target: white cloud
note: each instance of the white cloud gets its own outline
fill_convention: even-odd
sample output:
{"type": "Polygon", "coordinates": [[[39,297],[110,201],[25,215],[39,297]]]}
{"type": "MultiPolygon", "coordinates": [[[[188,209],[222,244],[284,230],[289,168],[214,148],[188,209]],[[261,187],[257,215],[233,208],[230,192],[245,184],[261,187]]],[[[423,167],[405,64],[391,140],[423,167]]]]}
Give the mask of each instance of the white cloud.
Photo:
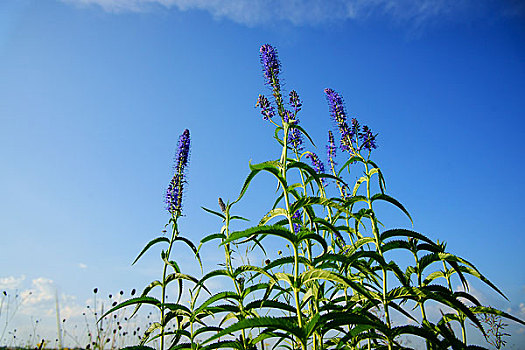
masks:
{"type": "Polygon", "coordinates": [[[78,267],[82,269],[86,269],[88,266],[87,265],[83,263],[79,263],[78,266],[78,267]]]}
{"type": "Polygon", "coordinates": [[[56,289],[52,280],[42,277],[32,280],[32,284],[33,288],[23,291],[21,295],[24,301],[24,304],[32,305],[52,300],[55,298],[55,293],[56,289]]]}
{"type": "Polygon", "coordinates": [[[176,8],[181,11],[196,10],[208,11],[215,18],[226,18],[245,25],[252,26],[265,23],[274,20],[281,20],[297,25],[308,25],[322,23],[329,23],[341,20],[358,20],[366,18],[372,14],[386,15],[395,20],[407,20],[419,23],[432,18],[452,14],[470,9],[475,6],[481,6],[465,0],[334,0],[330,1],[322,0],[232,0],[228,1],[220,0],[61,0],[65,2],[82,6],[97,5],[109,12],[123,12],[128,11],[137,12],[146,11],[155,7],[176,8]]]}
{"type": "Polygon", "coordinates": [[[518,312],[521,319],[525,319],[525,302],[524,304],[523,302],[519,304],[519,307],[518,312]]]}
{"type": "Polygon", "coordinates": [[[11,290],[20,288],[21,284],[25,280],[25,276],[23,275],[17,278],[13,276],[3,277],[5,278],[0,278],[0,290],[11,290]]]}
{"type": "MultiPolygon", "coordinates": [[[[487,297],[484,293],[479,290],[468,284],[468,289],[467,293],[471,295],[477,299],[482,305],[488,305],[489,301],[487,297]]],[[[470,306],[473,306],[472,302],[465,298],[461,298],[460,300],[470,306]]],[[[455,289],[455,291],[465,291],[462,285],[457,285],[455,289]]]]}

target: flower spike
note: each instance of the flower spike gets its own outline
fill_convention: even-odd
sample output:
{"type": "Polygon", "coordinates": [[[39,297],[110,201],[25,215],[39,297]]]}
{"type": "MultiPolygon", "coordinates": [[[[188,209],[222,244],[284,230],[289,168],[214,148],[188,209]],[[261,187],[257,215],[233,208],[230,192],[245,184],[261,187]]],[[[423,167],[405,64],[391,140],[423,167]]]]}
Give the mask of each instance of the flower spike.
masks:
{"type": "Polygon", "coordinates": [[[257,100],[255,107],[260,107],[261,109],[261,115],[262,113],[264,119],[267,120],[271,119],[275,114],[274,108],[271,105],[269,101],[265,96],[260,94],[257,100]]]}
{"type": "MultiPolygon", "coordinates": [[[[309,158],[311,162],[317,173],[324,173],[325,171],[324,165],[317,155],[316,154],[312,152],[309,152],[305,154],[305,157],[309,158]]],[[[321,179],[321,183],[324,183],[324,179],[322,177],[321,179]]]]}
{"type": "Polygon", "coordinates": [[[294,109],[295,114],[301,110],[302,104],[296,91],[294,90],[292,90],[289,94],[289,100],[290,104],[294,109]]]}
{"type": "Polygon", "coordinates": [[[372,151],[372,149],[376,149],[377,148],[376,141],[376,136],[378,135],[374,135],[369,127],[365,125],[364,127],[363,125],[363,129],[362,133],[359,133],[359,136],[362,142],[361,148],[368,149],[366,150],[372,151]]]}
{"type": "Polygon", "coordinates": [[[331,89],[328,88],[324,90],[326,95],[332,117],[336,123],[338,127],[341,134],[341,149],[344,151],[352,151],[352,133],[347,123],[347,118],[342,97],[338,93],[331,89]]]}
{"type": "Polygon", "coordinates": [[[268,84],[272,86],[275,89],[279,87],[279,81],[278,76],[280,72],[280,63],[278,59],[277,50],[269,44],[261,45],[260,52],[261,63],[263,66],[263,72],[268,84]]]}
{"type": "Polygon", "coordinates": [[[180,215],[182,207],[183,187],[185,181],[184,176],[184,172],[188,162],[190,146],[190,134],[187,128],[180,137],[178,143],[177,151],[175,161],[175,173],[168,187],[166,195],[166,209],[174,216],[180,215]]]}

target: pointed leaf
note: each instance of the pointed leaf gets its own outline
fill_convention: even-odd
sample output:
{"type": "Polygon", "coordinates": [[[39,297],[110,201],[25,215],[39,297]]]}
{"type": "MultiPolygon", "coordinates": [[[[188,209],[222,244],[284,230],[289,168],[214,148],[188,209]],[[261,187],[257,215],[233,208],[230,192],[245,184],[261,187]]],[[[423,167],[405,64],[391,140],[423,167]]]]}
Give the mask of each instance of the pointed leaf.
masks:
{"type": "Polygon", "coordinates": [[[158,237],[148,242],[148,243],[133,262],[132,265],[134,265],[140,258],[149,248],[155,244],[160,242],[164,242],[168,243],[171,241],[166,237],[158,237]]]}

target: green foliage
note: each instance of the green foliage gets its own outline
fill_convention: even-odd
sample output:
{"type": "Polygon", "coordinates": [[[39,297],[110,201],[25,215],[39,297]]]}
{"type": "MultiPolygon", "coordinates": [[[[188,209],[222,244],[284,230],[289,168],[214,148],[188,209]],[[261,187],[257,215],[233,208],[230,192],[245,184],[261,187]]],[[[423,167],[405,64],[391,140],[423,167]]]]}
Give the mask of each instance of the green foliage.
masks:
{"type": "Polygon", "coordinates": [[[149,305],[160,310],[160,319],[146,331],[139,346],[129,349],[146,350],[148,342],[160,338],[160,349],[213,349],[224,348],[248,350],[274,348],[301,349],[404,349],[403,339],[410,337],[423,339],[428,349],[478,349],[467,342],[465,321],[469,320],[482,334],[487,335],[478,315],[492,315],[525,324],[522,320],[497,309],[483,306],[468,290],[467,275],[478,279],[503,296],[502,292],[468,261],[445,250],[445,245],[417,232],[403,228],[379,229],[385,227],[376,215],[374,205],[378,200],[390,203],[412,220],[408,210],[396,199],[386,193],[386,183],[382,171],[370,158],[372,147],[359,147],[359,142],[367,142],[359,132],[354,133],[346,148],[348,158],[338,170],[330,158],[330,175],[302,161],[310,152],[303,152],[290,141],[290,135],[297,131],[311,141],[305,130],[298,125],[297,110],[293,113],[286,110],[277,76],[270,80],[280,123],[269,120],[276,127],[274,137],[283,148],[279,158],[256,164],[249,164],[250,170],[235,201],[226,204],[219,198],[220,211],[202,208],[222,221],[221,231],[204,236],[198,246],[179,234],[177,223],[181,211],[173,213],[170,221],[171,237],[163,236],[150,240],[133,263],[158,242],[166,245],[161,255],[164,265],[162,279],[154,281],[144,289],[140,297],[127,300],[113,307],[106,315],[127,306],[149,305]],[[229,227],[232,220],[247,220],[232,213],[233,208],[241,203],[251,184],[261,172],[274,177],[278,187],[274,206],[257,218],[258,225],[234,231],[229,227]],[[186,244],[201,264],[199,253],[205,244],[224,250],[224,262],[220,268],[206,272],[200,278],[181,273],[178,263],[169,259],[174,243],[186,244]],[[269,238],[281,244],[278,258],[260,265],[243,263],[241,251],[264,247],[269,238]],[[231,281],[231,290],[209,291],[207,285],[214,278],[225,278],[231,281]],[[412,254],[414,265],[403,266],[388,257],[397,251],[412,254]],[[166,290],[172,281],[178,282],[178,297],[175,303],[166,302],[166,290]],[[353,169],[360,169],[363,174],[351,187],[344,178],[353,169]],[[429,301],[449,311],[440,316],[428,314],[429,301]],[[393,315],[409,318],[414,324],[394,325],[393,315]],[[458,322],[462,332],[461,339],[453,332],[452,322],[458,322]],[[181,296],[186,291],[190,296],[189,306],[180,304],[181,296]],[[154,288],[161,289],[161,299],[148,296],[154,288]],[[453,284],[455,274],[463,289],[458,291],[453,284]]]}

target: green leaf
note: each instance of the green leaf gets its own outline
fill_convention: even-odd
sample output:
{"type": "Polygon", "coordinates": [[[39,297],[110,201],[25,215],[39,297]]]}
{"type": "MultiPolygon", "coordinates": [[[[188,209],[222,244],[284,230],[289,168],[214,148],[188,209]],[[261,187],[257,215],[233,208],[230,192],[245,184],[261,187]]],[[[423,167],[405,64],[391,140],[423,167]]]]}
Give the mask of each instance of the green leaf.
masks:
{"type": "Polygon", "coordinates": [[[431,341],[431,344],[435,344],[441,346],[439,347],[444,349],[449,348],[444,346],[435,333],[426,328],[413,325],[405,325],[401,326],[393,327],[389,334],[394,338],[403,334],[408,334],[418,336],[424,339],[431,341]]]}
{"type": "Polygon", "coordinates": [[[250,221],[250,220],[241,216],[235,215],[234,215],[230,217],[230,220],[235,220],[250,221]]]}
{"type": "Polygon", "coordinates": [[[415,238],[419,240],[424,241],[429,244],[435,246],[436,244],[431,240],[422,234],[417,232],[405,229],[393,229],[385,231],[380,235],[380,240],[383,241],[389,238],[394,237],[410,237],[415,238]]]}
{"type": "Polygon", "coordinates": [[[251,171],[245,180],[238,197],[232,204],[236,203],[243,197],[247,190],[249,185],[253,179],[259,172],[264,170],[268,171],[277,176],[277,177],[283,188],[286,188],[286,184],[283,180],[279,173],[280,169],[280,164],[276,161],[268,161],[263,163],[252,165],[250,162],[249,166],[251,171]]]}
{"type": "Polygon", "coordinates": [[[297,312],[296,311],[295,307],[283,302],[272,300],[266,300],[262,299],[264,300],[255,300],[247,304],[244,308],[246,310],[259,309],[266,308],[277,309],[293,313],[297,312]]]}
{"type": "Polygon", "coordinates": [[[195,246],[192,241],[184,237],[180,236],[176,236],[174,239],[174,241],[180,241],[184,242],[187,246],[191,248],[194,253],[196,257],[199,262],[202,271],[202,264],[200,256],[198,250],[195,246]]]}
{"type": "Polygon", "coordinates": [[[411,246],[409,242],[401,240],[392,240],[382,245],[381,249],[383,253],[384,253],[390,250],[397,249],[404,249],[411,250],[411,246]]]}
{"type": "Polygon", "coordinates": [[[394,198],[388,195],[381,193],[377,194],[376,194],[371,197],[371,202],[372,202],[376,200],[383,200],[388,202],[396,206],[405,213],[410,220],[413,226],[413,221],[409,213],[404,207],[401,203],[394,198]]]}
{"type": "Polygon", "coordinates": [[[218,276],[221,276],[232,277],[231,273],[228,270],[224,269],[217,269],[219,270],[215,270],[211,271],[201,278],[198,283],[198,286],[200,286],[204,285],[204,282],[210,278],[218,276]]]}
{"type": "Polygon", "coordinates": [[[327,280],[337,283],[339,283],[347,287],[351,287],[352,285],[351,281],[344,277],[335,273],[324,270],[318,269],[314,269],[303,272],[299,277],[300,283],[303,284],[320,279],[327,280]]]}
{"type": "Polygon", "coordinates": [[[329,207],[337,209],[342,211],[347,212],[345,207],[337,203],[333,199],[329,199],[321,197],[311,196],[303,197],[298,200],[291,205],[290,210],[291,213],[294,213],[301,208],[316,204],[317,205],[321,205],[325,207],[329,207]]]}
{"type": "Polygon", "coordinates": [[[310,231],[303,230],[298,233],[296,242],[297,244],[304,240],[314,240],[318,242],[323,248],[323,253],[324,255],[327,251],[328,247],[326,242],[322,237],[315,233],[310,232],[310,231]]]}
{"type": "Polygon", "coordinates": [[[523,325],[525,325],[525,321],[519,319],[505,312],[491,307],[481,306],[477,306],[475,307],[471,307],[470,309],[473,313],[486,314],[491,314],[504,317],[514,321],[523,325]]]}
{"type": "Polygon", "coordinates": [[[288,215],[286,210],[282,208],[275,208],[269,212],[260,220],[259,225],[259,226],[264,225],[269,221],[274,218],[279,216],[283,216],[287,218],[287,214],[288,215]]]}
{"type": "Polygon", "coordinates": [[[437,278],[443,277],[441,278],[446,278],[446,277],[443,271],[439,270],[441,271],[436,271],[427,276],[423,282],[423,286],[427,285],[437,278]]]}
{"type": "Polygon", "coordinates": [[[217,313],[228,312],[238,314],[241,312],[239,306],[235,305],[227,304],[223,304],[219,305],[207,306],[203,311],[204,313],[208,313],[209,314],[214,315],[217,313]]]}
{"type": "Polygon", "coordinates": [[[200,241],[199,246],[197,250],[199,252],[204,243],[211,241],[215,239],[219,239],[222,240],[226,238],[226,236],[222,233],[213,233],[215,234],[211,234],[205,237],[200,241]]]}
{"type": "Polygon", "coordinates": [[[243,231],[232,232],[228,238],[224,240],[221,244],[222,245],[226,244],[241,238],[249,237],[263,234],[277,236],[285,239],[289,241],[293,244],[296,240],[296,236],[289,231],[281,226],[275,225],[269,226],[259,226],[253,227],[243,231]]]}
{"type": "Polygon", "coordinates": [[[319,188],[324,188],[323,184],[320,179],[319,174],[317,174],[316,170],[311,167],[307,164],[303,162],[297,161],[293,161],[292,159],[288,165],[288,169],[298,168],[303,170],[309,174],[316,182],[319,188]]]}
{"type": "Polygon", "coordinates": [[[299,125],[295,124],[294,126],[293,124],[293,128],[300,130],[307,138],[314,147],[316,147],[315,144],[312,139],[304,129],[299,125]]]}
{"type": "MultiPolygon", "coordinates": [[[[199,285],[199,280],[192,276],[186,274],[178,273],[174,273],[167,276],[166,277],[164,284],[166,286],[171,282],[177,280],[187,280],[199,285]]],[[[202,288],[203,288],[210,294],[212,293],[203,285],[202,284],[202,288]]]]}
{"type": "Polygon", "coordinates": [[[459,273],[464,272],[472,275],[476,277],[488,285],[506,299],[509,299],[504,295],[502,291],[495,286],[490,280],[480,273],[474,265],[468,261],[464,259],[454,255],[447,253],[438,253],[440,258],[450,263],[453,262],[458,262],[468,266],[459,266],[454,269],[459,273]]]}
{"type": "Polygon", "coordinates": [[[213,295],[200,305],[199,308],[194,311],[194,315],[198,314],[204,310],[215,301],[232,299],[237,301],[241,300],[238,294],[234,292],[221,292],[213,295]]]}
{"type": "MultiPolygon", "coordinates": [[[[191,339],[191,334],[189,331],[181,329],[176,329],[176,330],[164,332],[164,336],[171,336],[175,335],[180,337],[181,336],[185,336],[190,339],[191,339]]],[[[159,333],[149,339],[148,342],[150,342],[156,339],[161,337],[162,335],[163,334],[159,333]]]]}
{"type": "Polygon", "coordinates": [[[368,180],[366,176],[363,176],[357,180],[352,192],[352,196],[354,196],[356,195],[359,188],[362,183],[367,181],[368,180]]]}
{"type": "Polygon", "coordinates": [[[224,214],[218,212],[204,207],[200,207],[207,212],[215,215],[223,219],[224,220],[226,219],[224,215],[224,214]]]}
{"type": "Polygon", "coordinates": [[[152,297],[140,296],[142,297],[133,298],[120,303],[114,307],[113,307],[102,315],[97,322],[99,321],[106,316],[115,311],[127,306],[131,305],[140,304],[140,305],[145,304],[149,304],[153,305],[157,307],[160,307],[161,303],[158,299],[152,297]]]}
{"type": "Polygon", "coordinates": [[[364,159],[360,156],[352,156],[349,160],[344,163],[341,167],[337,175],[339,177],[344,169],[350,165],[355,162],[360,162],[365,163],[364,159]]]}
{"type": "Polygon", "coordinates": [[[256,276],[260,274],[262,274],[266,276],[271,279],[273,278],[272,275],[267,272],[267,270],[261,267],[249,265],[243,265],[236,268],[233,274],[233,277],[237,278],[238,275],[248,271],[257,272],[256,276]]]}
{"type": "Polygon", "coordinates": [[[271,281],[270,284],[271,285],[277,281],[283,281],[287,282],[290,286],[295,287],[294,280],[294,276],[290,274],[281,272],[279,272],[274,274],[274,280],[271,281]]]}
{"type": "Polygon", "coordinates": [[[292,317],[261,317],[257,318],[253,318],[240,320],[234,324],[219,332],[215,335],[205,340],[202,344],[208,343],[211,341],[226,335],[229,335],[236,331],[251,328],[258,328],[263,327],[273,329],[282,330],[295,336],[306,346],[305,341],[305,334],[304,330],[298,327],[296,318],[292,317]]]}
{"type": "Polygon", "coordinates": [[[133,262],[132,265],[134,265],[147,250],[152,246],[157,243],[162,242],[170,243],[170,240],[166,237],[157,237],[149,242],[133,262]]]}
{"type": "Polygon", "coordinates": [[[200,334],[207,332],[217,332],[222,330],[222,328],[221,327],[211,326],[206,326],[198,329],[193,333],[194,337],[196,337],[200,334]]]}
{"type": "MultiPolygon", "coordinates": [[[[287,257],[282,257],[271,261],[271,262],[263,268],[267,271],[268,271],[273,268],[288,264],[293,264],[294,262],[294,257],[292,256],[285,256],[287,257]]],[[[313,267],[312,262],[311,262],[307,259],[305,257],[299,256],[298,259],[299,263],[308,266],[313,267]]]]}

